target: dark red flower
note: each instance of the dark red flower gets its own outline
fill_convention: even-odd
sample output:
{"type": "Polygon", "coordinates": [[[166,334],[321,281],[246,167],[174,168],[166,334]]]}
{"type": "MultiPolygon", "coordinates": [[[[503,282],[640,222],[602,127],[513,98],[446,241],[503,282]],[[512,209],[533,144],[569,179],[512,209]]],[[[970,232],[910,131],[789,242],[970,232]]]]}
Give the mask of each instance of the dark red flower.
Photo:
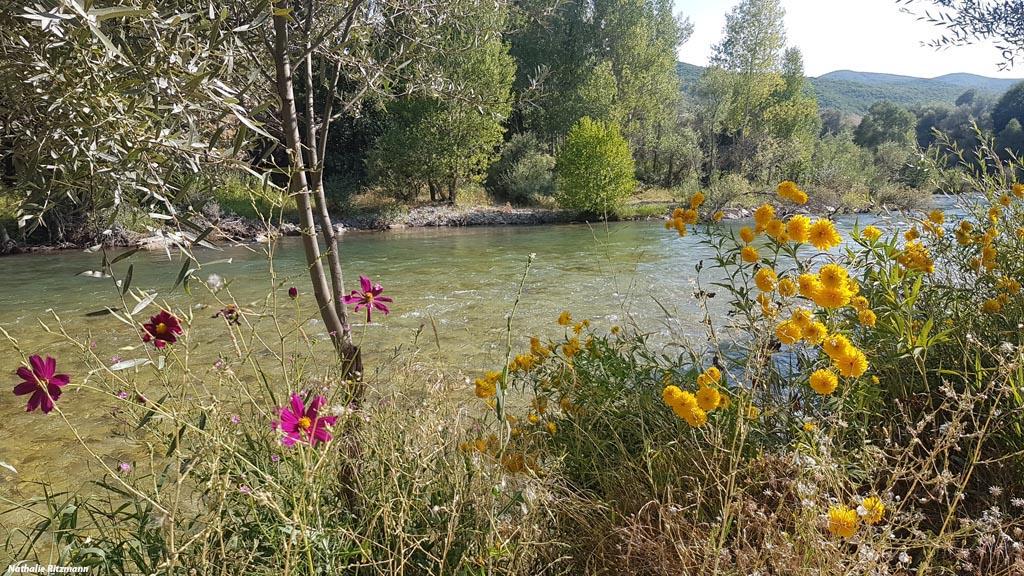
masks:
{"type": "Polygon", "coordinates": [[[290,287],[288,291],[288,294],[291,299],[296,299],[298,295],[298,291],[296,287],[290,287]]]}
{"type": "Polygon", "coordinates": [[[174,315],[167,311],[162,311],[151,317],[149,322],[143,325],[144,331],[142,335],[143,341],[147,343],[152,341],[155,347],[159,349],[163,348],[168,344],[174,344],[177,340],[177,335],[181,335],[183,331],[179,321],[174,315]]]}
{"type": "Polygon", "coordinates": [[[13,391],[15,395],[32,394],[27,403],[26,410],[30,412],[41,406],[42,413],[48,413],[54,408],[54,403],[60,396],[62,392],[61,388],[69,383],[69,375],[56,373],[56,360],[48,355],[44,361],[39,355],[34,355],[29,358],[30,368],[23,366],[17,369],[16,373],[23,381],[15,386],[13,391]]]}
{"type": "Polygon", "coordinates": [[[368,277],[361,275],[360,278],[361,290],[353,290],[349,295],[341,297],[344,304],[355,304],[354,308],[357,313],[362,307],[366,308],[366,318],[367,322],[371,322],[371,310],[376,309],[386,315],[389,313],[389,307],[385,304],[393,302],[391,297],[381,296],[383,289],[382,285],[378,284],[373,284],[368,277]]]}

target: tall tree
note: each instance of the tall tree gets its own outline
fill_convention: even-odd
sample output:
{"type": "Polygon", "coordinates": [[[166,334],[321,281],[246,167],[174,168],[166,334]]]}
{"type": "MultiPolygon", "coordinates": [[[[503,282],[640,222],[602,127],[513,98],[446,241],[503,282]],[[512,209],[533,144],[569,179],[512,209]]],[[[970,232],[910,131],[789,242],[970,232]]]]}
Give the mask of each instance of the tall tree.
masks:
{"type": "Polygon", "coordinates": [[[722,41],[713,47],[713,53],[710,62],[713,66],[748,76],[753,76],[776,71],[780,68],[782,52],[786,44],[786,32],[784,22],[785,12],[780,0],[742,0],[726,17],[726,23],[722,41]]]}
{"type": "Polygon", "coordinates": [[[452,98],[450,93],[417,94],[399,99],[388,107],[390,118],[387,128],[370,153],[369,162],[375,176],[394,190],[413,195],[425,185],[429,188],[432,201],[446,195],[449,202],[455,202],[457,191],[463,182],[482,178],[504,131],[504,124],[511,110],[511,88],[514,72],[514,64],[501,37],[506,24],[506,6],[495,2],[478,2],[465,15],[475,23],[473,34],[480,34],[480,40],[473,43],[462,26],[448,26],[443,44],[433,55],[440,60],[438,66],[450,83],[459,87],[460,97],[452,98]]]}

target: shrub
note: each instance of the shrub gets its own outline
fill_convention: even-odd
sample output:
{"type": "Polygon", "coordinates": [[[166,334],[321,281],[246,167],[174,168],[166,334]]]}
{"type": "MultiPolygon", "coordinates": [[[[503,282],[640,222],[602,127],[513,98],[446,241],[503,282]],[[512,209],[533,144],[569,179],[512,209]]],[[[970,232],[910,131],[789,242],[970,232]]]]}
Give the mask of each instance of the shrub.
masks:
{"type": "Polygon", "coordinates": [[[503,146],[499,157],[488,170],[487,187],[497,200],[511,202],[517,204],[527,204],[535,202],[544,197],[552,196],[555,192],[554,167],[555,163],[553,157],[545,153],[539,140],[530,132],[514,134],[503,146]]]}
{"type": "Polygon", "coordinates": [[[635,191],[636,186],[634,162],[628,144],[621,134],[617,124],[593,120],[584,116],[571,129],[562,148],[558,154],[556,166],[559,205],[588,214],[603,216],[615,214],[627,197],[635,191]]]}

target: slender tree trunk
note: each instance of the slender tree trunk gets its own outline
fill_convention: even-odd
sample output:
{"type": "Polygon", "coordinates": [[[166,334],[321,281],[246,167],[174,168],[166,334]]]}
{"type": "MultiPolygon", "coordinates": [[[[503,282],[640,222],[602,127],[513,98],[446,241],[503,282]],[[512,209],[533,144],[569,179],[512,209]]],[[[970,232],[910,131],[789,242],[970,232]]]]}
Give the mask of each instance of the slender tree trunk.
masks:
{"type": "MultiPolygon", "coordinates": [[[[307,44],[305,62],[306,98],[306,151],[309,159],[308,173],[316,210],[326,248],[325,258],[328,264],[331,278],[331,300],[335,305],[342,329],[339,335],[340,353],[347,375],[357,375],[363,373],[360,350],[354,345],[346,307],[340,302],[345,292],[337,236],[327,205],[323,181],[323,153],[329,130],[329,121],[334,97],[332,84],[325,106],[323,134],[318,135],[314,90],[312,52],[307,44]]],[[[333,79],[335,84],[341,68],[335,67],[333,79]]]]}
{"type": "Polygon", "coordinates": [[[287,0],[275,0],[275,13],[273,17],[274,33],[273,58],[275,63],[276,85],[280,102],[280,118],[289,160],[289,192],[297,199],[301,224],[301,236],[314,295],[323,320],[342,362],[348,366],[352,365],[352,359],[346,356],[342,345],[347,326],[343,324],[338,314],[340,303],[334,300],[322,263],[322,257],[316,234],[315,222],[306,175],[294,91],[292,69],[288,50],[289,44],[287,0]]]}

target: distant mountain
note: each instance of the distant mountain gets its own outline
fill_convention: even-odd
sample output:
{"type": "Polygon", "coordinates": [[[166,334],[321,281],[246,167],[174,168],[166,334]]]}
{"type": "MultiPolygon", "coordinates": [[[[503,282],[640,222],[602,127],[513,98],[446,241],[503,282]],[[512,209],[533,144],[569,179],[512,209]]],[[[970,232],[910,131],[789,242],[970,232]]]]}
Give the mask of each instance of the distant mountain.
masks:
{"type": "MultiPolygon", "coordinates": [[[[993,78],[967,73],[954,73],[932,78],[925,78],[879,73],[839,70],[808,79],[813,87],[821,108],[833,108],[848,114],[863,115],[875,101],[888,100],[906,107],[929,104],[946,104],[952,106],[959,95],[970,89],[976,89],[981,96],[996,98],[1021,80],[993,78]]],[[[703,72],[703,67],[681,62],[676,67],[685,91],[690,92],[703,72]]]]}

